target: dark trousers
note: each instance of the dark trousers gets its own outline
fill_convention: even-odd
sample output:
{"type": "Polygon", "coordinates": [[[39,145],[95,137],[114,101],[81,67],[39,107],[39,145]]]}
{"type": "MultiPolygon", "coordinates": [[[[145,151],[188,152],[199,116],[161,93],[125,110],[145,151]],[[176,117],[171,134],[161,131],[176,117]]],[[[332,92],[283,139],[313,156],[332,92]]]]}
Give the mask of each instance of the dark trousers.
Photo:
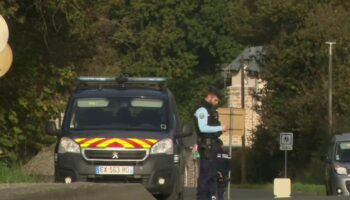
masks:
{"type": "Polygon", "coordinates": [[[217,192],[218,200],[224,200],[225,199],[224,196],[225,191],[225,187],[219,186],[218,185],[217,192]]]}
{"type": "Polygon", "coordinates": [[[197,192],[197,200],[211,200],[211,196],[216,196],[217,190],[217,175],[216,164],[215,160],[200,159],[200,165],[198,181],[197,192]]]}

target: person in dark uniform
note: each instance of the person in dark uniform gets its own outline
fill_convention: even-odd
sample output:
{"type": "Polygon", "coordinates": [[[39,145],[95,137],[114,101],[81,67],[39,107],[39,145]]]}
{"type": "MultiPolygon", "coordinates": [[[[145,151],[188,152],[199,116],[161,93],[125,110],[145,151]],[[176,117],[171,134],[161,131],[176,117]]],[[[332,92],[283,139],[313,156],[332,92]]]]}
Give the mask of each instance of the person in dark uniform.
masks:
{"type": "Polygon", "coordinates": [[[218,117],[218,113],[214,107],[219,104],[220,99],[220,95],[218,90],[214,87],[210,87],[206,96],[194,113],[198,142],[198,151],[200,155],[199,171],[197,191],[197,200],[215,200],[217,191],[217,177],[216,160],[218,149],[218,145],[217,141],[222,132],[226,130],[226,126],[220,124],[218,117]]]}
{"type": "Polygon", "coordinates": [[[217,194],[218,200],[223,200],[225,199],[224,196],[226,188],[228,184],[229,179],[228,175],[231,167],[230,162],[231,157],[229,156],[228,152],[223,149],[223,144],[222,140],[219,139],[218,142],[219,148],[217,156],[217,194]]]}

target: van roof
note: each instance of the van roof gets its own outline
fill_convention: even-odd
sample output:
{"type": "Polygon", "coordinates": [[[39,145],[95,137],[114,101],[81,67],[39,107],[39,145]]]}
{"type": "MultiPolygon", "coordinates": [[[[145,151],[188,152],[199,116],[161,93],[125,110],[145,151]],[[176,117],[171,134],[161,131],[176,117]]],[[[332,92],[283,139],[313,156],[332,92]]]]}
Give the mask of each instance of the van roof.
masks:
{"type": "Polygon", "coordinates": [[[81,77],[77,77],[77,81],[78,85],[77,85],[79,89],[83,88],[87,89],[100,88],[98,89],[107,88],[126,88],[135,87],[150,88],[155,89],[162,90],[166,88],[167,79],[164,77],[130,77],[124,74],[122,74],[118,77],[91,77],[85,76],[81,77]]]}
{"type": "Polygon", "coordinates": [[[110,97],[142,97],[140,96],[155,98],[165,98],[168,96],[166,90],[144,89],[146,88],[132,88],[122,89],[124,88],[118,89],[105,88],[101,89],[81,89],[76,91],[73,95],[73,97],[77,98],[81,98],[110,97]]]}
{"type": "Polygon", "coordinates": [[[338,141],[343,141],[350,140],[350,133],[343,133],[335,135],[335,140],[338,141]]]}

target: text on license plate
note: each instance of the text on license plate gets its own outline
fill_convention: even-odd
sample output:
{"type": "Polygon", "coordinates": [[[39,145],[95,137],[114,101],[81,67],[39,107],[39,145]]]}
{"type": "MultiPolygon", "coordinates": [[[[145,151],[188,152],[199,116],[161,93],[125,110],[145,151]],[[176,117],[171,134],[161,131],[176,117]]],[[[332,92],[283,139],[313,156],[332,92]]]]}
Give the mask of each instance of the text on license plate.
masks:
{"type": "Polygon", "coordinates": [[[120,175],[129,175],[134,174],[134,167],[132,166],[96,166],[96,174],[103,174],[120,175]]]}

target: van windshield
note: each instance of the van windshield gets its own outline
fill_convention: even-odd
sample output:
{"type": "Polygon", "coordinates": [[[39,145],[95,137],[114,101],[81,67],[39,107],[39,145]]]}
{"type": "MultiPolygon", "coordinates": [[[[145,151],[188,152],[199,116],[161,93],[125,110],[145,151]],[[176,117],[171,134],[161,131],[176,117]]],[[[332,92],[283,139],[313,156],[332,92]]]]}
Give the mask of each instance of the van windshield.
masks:
{"type": "Polygon", "coordinates": [[[350,141],[345,141],[341,142],[338,142],[337,145],[336,149],[335,160],[338,162],[350,162],[350,141]]]}
{"type": "Polygon", "coordinates": [[[116,98],[83,98],[75,99],[72,111],[70,115],[70,121],[69,128],[75,130],[100,129],[134,130],[144,130],[163,131],[167,130],[167,122],[166,107],[162,99],[141,98],[125,97],[120,97],[116,98]]]}

